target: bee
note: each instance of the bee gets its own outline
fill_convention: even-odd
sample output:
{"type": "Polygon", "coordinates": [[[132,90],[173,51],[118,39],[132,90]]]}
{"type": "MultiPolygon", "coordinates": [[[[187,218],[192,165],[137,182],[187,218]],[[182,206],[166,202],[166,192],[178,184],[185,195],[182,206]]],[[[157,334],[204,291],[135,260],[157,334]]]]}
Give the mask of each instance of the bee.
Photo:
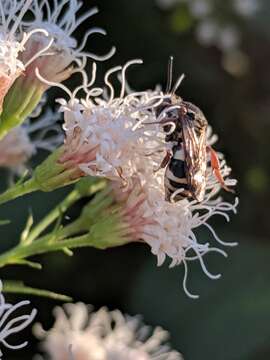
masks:
{"type": "Polygon", "coordinates": [[[185,198],[200,202],[204,199],[206,188],[207,171],[208,153],[210,156],[211,166],[216,177],[225,190],[231,192],[233,191],[226,186],[220,170],[220,166],[218,156],[214,150],[208,145],[206,136],[208,123],[202,111],[192,103],[185,101],[175,93],[180,84],[183,79],[183,74],[178,80],[171,91],[172,77],[173,58],[170,57],[168,68],[168,78],[166,90],[166,94],[163,101],[155,110],[157,118],[161,119],[158,123],[162,125],[166,135],[164,140],[171,146],[168,151],[159,168],[166,168],[164,177],[165,197],[167,201],[173,202],[181,200],[185,198]]]}

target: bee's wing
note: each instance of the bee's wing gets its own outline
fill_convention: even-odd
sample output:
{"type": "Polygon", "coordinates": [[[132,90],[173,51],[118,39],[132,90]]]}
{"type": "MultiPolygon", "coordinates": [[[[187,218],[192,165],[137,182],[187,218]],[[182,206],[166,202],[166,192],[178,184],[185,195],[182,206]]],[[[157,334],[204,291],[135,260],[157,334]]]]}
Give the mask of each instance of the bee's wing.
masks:
{"type": "Polygon", "coordinates": [[[185,155],[186,169],[186,174],[191,193],[196,200],[202,201],[204,197],[206,184],[206,168],[207,164],[206,143],[206,127],[202,127],[199,131],[196,132],[194,126],[194,121],[189,120],[187,116],[183,116],[182,119],[183,145],[185,155]]]}

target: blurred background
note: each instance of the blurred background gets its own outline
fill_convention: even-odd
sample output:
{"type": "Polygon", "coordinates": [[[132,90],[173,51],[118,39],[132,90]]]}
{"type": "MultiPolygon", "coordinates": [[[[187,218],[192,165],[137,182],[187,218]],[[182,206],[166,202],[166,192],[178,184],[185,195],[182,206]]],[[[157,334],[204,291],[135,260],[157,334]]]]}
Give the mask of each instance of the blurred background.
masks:
{"type": "MultiPolygon", "coordinates": [[[[135,89],[153,88],[157,83],[165,87],[168,56],[173,55],[175,77],[184,72],[186,76],[178,92],[184,99],[194,103],[202,109],[219,138],[216,149],[222,151],[233,170],[233,177],[238,179],[237,193],[240,198],[239,212],[229,224],[217,219],[211,219],[211,223],[224,241],[239,241],[239,247],[228,249],[228,260],[212,253],[207,258],[208,269],[215,273],[221,272],[223,276],[218,282],[207,279],[196,262],[191,263],[187,287],[193,292],[201,295],[197,301],[187,298],[182,289],[183,266],[170,270],[165,266],[156,268],[156,259],[145,245],[132,245],[106,251],[91,249],[78,250],[72,258],[59,254],[50,254],[39,259],[45,267],[42,271],[14,267],[1,270],[1,278],[23,280],[29,285],[52,290],[70,295],[75,300],[93,304],[97,308],[106,304],[110,309],[118,308],[128,314],[143,314],[145,322],[150,325],[161,325],[171,333],[171,345],[182,352],[186,360],[265,360],[270,358],[270,237],[269,202],[270,150],[269,146],[270,128],[270,2],[266,0],[161,0],[112,1],[108,0],[92,1],[84,0],[84,9],[97,5],[101,12],[82,26],[77,33],[78,39],[89,26],[102,26],[109,32],[107,38],[91,37],[88,49],[103,54],[114,44],[117,48],[117,54],[110,60],[98,65],[100,80],[106,69],[134,58],[143,58],[144,65],[131,68],[128,74],[129,84],[135,89]]],[[[4,250],[16,242],[31,209],[36,220],[40,218],[51,208],[61,200],[70,189],[66,188],[47,195],[34,194],[1,207],[0,218],[11,218],[12,224],[0,228],[1,242],[0,249],[4,250]]],[[[51,309],[57,305],[55,301],[32,297],[32,302],[39,310],[38,320],[48,327],[52,324],[51,309]]],[[[20,352],[7,354],[8,359],[30,359],[37,350],[34,338],[29,346],[20,352]]],[[[211,241],[211,233],[200,231],[198,235],[202,241],[211,241]]],[[[50,100],[59,95],[59,90],[52,89],[49,94],[50,100]]],[[[71,218],[76,216],[80,209],[79,205],[68,214],[71,218]]],[[[8,177],[6,172],[1,172],[2,189],[8,177]]],[[[44,154],[40,153],[32,162],[37,163],[44,154]]],[[[231,199],[230,194],[224,194],[226,198],[231,199]]],[[[16,298],[8,296],[8,301],[16,298]]]]}

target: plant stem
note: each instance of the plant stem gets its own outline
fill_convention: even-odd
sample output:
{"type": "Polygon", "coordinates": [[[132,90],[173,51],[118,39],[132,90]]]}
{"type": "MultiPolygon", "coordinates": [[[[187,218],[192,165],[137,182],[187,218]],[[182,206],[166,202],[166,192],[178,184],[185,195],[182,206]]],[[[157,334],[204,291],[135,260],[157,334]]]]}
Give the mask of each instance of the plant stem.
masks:
{"type": "Polygon", "coordinates": [[[65,199],[46,215],[30,232],[25,242],[26,243],[31,243],[50,225],[60,216],[67,211],[67,209],[73,205],[76,201],[80,199],[81,196],[77,190],[73,190],[65,199]]]}
{"type": "MultiPolygon", "coordinates": [[[[26,245],[32,242],[50,225],[58,218],[66,212],[68,208],[69,208],[77,201],[84,196],[76,187],[72,192],[68,194],[66,198],[46,215],[29,233],[25,241],[26,245]]],[[[61,231],[62,238],[68,236],[74,235],[76,231],[80,230],[78,220],[69,225],[65,226],[61,231]]],[[[105,182],[100,181],[97,183],[93,183],[88,187],[87,196],[89,197],[101,190],[106,186],[105,182]]]]}
{"type": "MultiPolygon", "coordinates": [[[[87,191],[82,191],[82,187],[76,187],[70,194],[30,231],[26,238],[13,248],[0,255],[0,268],[12,264],[21,264],[25,263],[35,265],[27,260],[31,256],[59,250],[68,250],[73,248],[91,246],[101,249],[122,244],[118,223],[111,217],[101,216],[102,211],[112,204],[112,199],[109,195],[109,190],[105,188],[107,182],[94,183],[88,187],[87,191]],[[50,233],[40,237],[40,234],[81,197],[92,195],[101,190],[103,190],[91,200],[83,209],[79,218],[68,225],[64,227],[58,226],[50,233]]],[[[36,183],[29,180],[27,183],[16,185],[12,195],[0,194],[0,204],[1,202],[1,196],[6,201],[33,190],[36,183]]],[[[9,194],[12,189],[6,191],[9,194]]]]}
{"type": "Polygon", "coordinates": [[[44,236],[44,237],[37,240],[30,244],[25,246],[20,244],[0,256],[0,268],[5,266],[9,264],[16,264],[19,260],[27,258],[34,255],[39,255],[44,253],[62,250],[65,248],[71,249],[81,247],[92,246],[98,248],[102,248],[99,244],[101,238],[92,234],[91,239],[89,234],[80,236],[74,237],[59,241],[55,239],[52,243],[50,240],[51,235],[44,236]]]}
{"type": "Polygon", "coordinates": [[[36,182],[33,178],[21,184],[14,185],[14,186],[10,188],[0,195],[0,205],[10,201],[24,195],[38,190],[39,188],[38,184],[36,182]]]}

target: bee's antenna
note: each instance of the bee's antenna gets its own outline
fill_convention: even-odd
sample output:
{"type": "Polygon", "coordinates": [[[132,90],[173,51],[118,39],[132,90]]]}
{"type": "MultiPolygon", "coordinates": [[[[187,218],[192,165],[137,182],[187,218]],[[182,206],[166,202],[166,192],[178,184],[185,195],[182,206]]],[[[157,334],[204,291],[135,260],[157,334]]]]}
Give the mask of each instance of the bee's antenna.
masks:
{"type": "Polygon", "coordinates": [[[171,92],[172,95],[175,94],[175,93],[179,87],[181,83],[185,77],[185,74],[182,74],[177,80],[171,92]]]}
{"type": "Polygon", "coordinates": [[[168,63],[167,81],[166,89],[165,93],[168,94],[170,91],[172,84],[173,67],[173,63],[174,59],[172,55],[171,57],[170,55],[168,63]]]}

